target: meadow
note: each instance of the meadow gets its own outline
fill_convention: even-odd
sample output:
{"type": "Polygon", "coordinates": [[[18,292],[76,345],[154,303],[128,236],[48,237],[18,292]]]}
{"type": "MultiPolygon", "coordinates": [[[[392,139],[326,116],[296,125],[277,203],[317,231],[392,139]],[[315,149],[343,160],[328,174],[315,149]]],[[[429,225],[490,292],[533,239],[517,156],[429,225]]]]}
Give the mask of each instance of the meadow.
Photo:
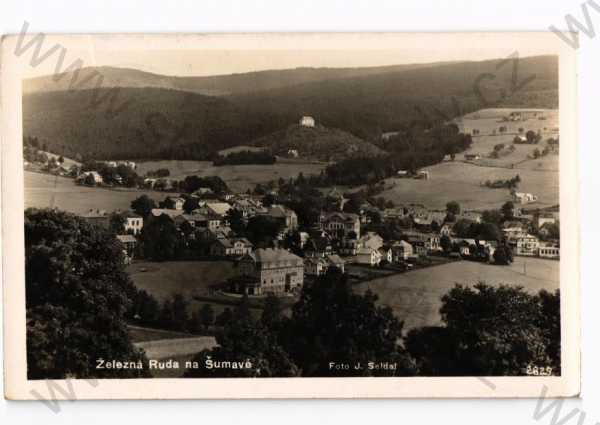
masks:
{"type": "MultiPolygon", "coordinates": [[[[156,298],[161,303],[175,294],[181,294],[189,303],[189,313],[201,308],[205,304],[211,304],[216,315],[220,314],[225,308],[235,308],[231,305],[212,301],[200,301],[195,299],[196,296],[210,296],[209,286],[216,283],[222,282],[237,274],[232,262],[226,261],[178,261],[156,262],[136,261],[126,268],[137,289],[143,289],[156,298]]],[[[259,310],[252,308],[251,311],[258,315],[259,310]]]]}
{"type": "Polygon", "coordinates": [[[137,261],[127,267],[127,271],[138,289],[143,289],[161,301],[165,300],[177,293],[181,294],[189,299],[197,295],[209,295],[209,285],[222,282],[236,274],[232,263],[228,261],[178,261],[156,262],[137,261]]]}
{"type": "MultiPolygon", "coordinates": [[[[89,187],[76,185],[73,179],[28,171],[24,171],[25,207],[54,207],[74,213],[83,213],[93,209],[112,211],[117,209],[130,210],[130,202],[144,193],[158,202],[170,194],[167,193],[147,190],[112,189],[89,187]]],[[[211,162],[203,161],[150,161],[138,163],[137,173],[142,175],[151,170],[166,168],[170,170],[170,178],[180,180],[189,175],[210,176],[219,176],[226,182],[229,188],[235,192],[242,193],[253,189],[257,183],[266,183],[272,180],[295,178],[301,171],[304,175],[317,174],[327,165],[323,163],[311,163],[296,161],[286,161],[269,165],[233,165],[214,167],[211,162]]]]}
{"type": "Polygon", "coordinates": [[[538,197],[538,202],[530,205],[542,207],[559,204],[559,155],[554,153],[537,159],[528,158],[537,147],[540,151],[545,147],[547,138],[558,136],[553,130],[558,124],[558,110],[546,110],[546,120],[532,119],[513,122],[503,122],[499,118],[519,109],[510,109],[486,109],[465,116],[457,121],[463,130],[471,131],[474,127],[481,131],[481,135],[474,136],[471,148],[457,155],[455,161],[446,161],[423,169],[430,173],[430,180],[421,180],[390,178],[385,181],[385,191],[380,195],[398,204],[419,203],[433,209],[443,209],[448,201],[457,201],[465,209],[477,210],[499,208],[501,204],[512,199],[507,189],[491,189],[481,185],[487,180],[510,179],[518,174],[522,179],[517,191],[532,193],[538,197]],[[516,144],[513,153],[507,150],[512,143],[518,128],[523,128],[523,134],[529,130],[542,131],[542,140],[538,145],[516,144]],[[503,154],[497,159],[485,157],[493,151],[495,145],[504,143],[506,148],[503,154]],[[483,157],[471,163],[463,160],[465,153],[478,153],[483,157]],[[491,134],[501,126],[507,126],[507,132],[512,134],[491,134]]]}
{"type": "Polygon", "coordinates": [[[131,201],[145,193],[157,201],[163,199],[167,194],[153,191],[117,190],[76,185],[73,179],[34,172],[24,171],[24,198],[25,208],[34,207],[38,208],[55,207],[59,209],[78,214],[87,212],[91,209],[100,209],[108,212],[116,210],[129,210],[131,201]]]}
{"type": "Polygon", "coordinates": [[[433,209],[444,209],[447,202],[452,201],[457,201],[463,209],[475,210],[492,209],[500,208],[503,203],[512,199],[510,193],[507,189],[491,189],[481,185],[487,180],[509,179],[518,174],[522,178],[518,191],[529,192],[538,196],[538,202],[530,205],[541,206],[549,206],[558,204],[559,198],[559,183],[558,172],[522,169],[511,169],[495,167],[487,167],[456,161],[441,163],[424,169],[430,172],[430,180],[425,180],[390,178],[385,181],[385,189],[380,196],[393,201],[397,204],[418,203],[433,209]]]}
{"type": "Polygon", "coordinates": [[[398,318],[404,321],[404,329],[408,330],[416,327],[440,325],[441,321],[439,310],[441,306],[441,297],[457,284],[472,286],[483,280],[490,285],[497,286],[501,284],[520,285],[533,294],[542,289],[553,291],[559,288],[559,262],[535,258],[515,257],[514,263],[509,266],[499,266],[467,261],[455,262],[385,277],[356,285],[353,289],[359,294],[369,289],[379,296],[378,303],[391,307],[398,318]]]}
{"type": "Polygon", "coordinates": [[[214,167],[210,161],[168,161],[148,161],[138,163],[137,173],[143,175],[148,171],[166,167],[170,172],[170,178],[181,179],[188,175],[211,176],[217,176],[223,179],[231,190],[235,192],[244,192],[248,189],[252,190],[258,183],[266,183],[272,180],[295,178],[301,172],[305,175],[318,174],[326,167],[325,163],[293,161],[278,162],[272,165],[231,165],[214,167]]]}

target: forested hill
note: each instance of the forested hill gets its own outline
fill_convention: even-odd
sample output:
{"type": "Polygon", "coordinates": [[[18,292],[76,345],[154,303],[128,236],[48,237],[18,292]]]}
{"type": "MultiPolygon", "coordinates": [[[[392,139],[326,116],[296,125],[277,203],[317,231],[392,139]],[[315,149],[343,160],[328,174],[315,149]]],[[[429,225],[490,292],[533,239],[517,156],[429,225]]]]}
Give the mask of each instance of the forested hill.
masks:
{"type": "Polygon", "coordinates": [[[34,135],[47,145],[48,150],[70,157],[82,156],[86,158],[101,159],[151,158],[162,159],[204,159],[217,150],[242,144],[284,127],[290,123],[280,121],[276,115],[245,110],[224,99],[172,90],[144,88],[106,89],[50,92],[27,95],[23,97],[23,117],[24,135],[34,135]]]}
{"type": "Polygon", "coordinates": [[[462,62],[399,72],[308,83],[244,95],[232,96],[228,98],[238,105],[251,107],[255,111],[265,114],[276,113],[292,119],[300,115],[313,115],[324,126],[344,129],[359,137],[369,140],[377,139],[380,132],[395,130],[411,120],[453,118],[462,114],[487,107],[525,107],[558,108],[558,58],[554,56],[539,56],[507,61],[493,60],[478,62],[462,62]],[[507,95],[503,100],[502,89],[507,95]],[[475,87],[479,87],[480,96],[476,91],[475,87]]]}
{"type": "Polygon", "coordinates": [[[219,96],[248,93],[290,86],[304,83],[334,79],[381,74],[435,66],[439,64],[409,64],[387,66],[354,68],[313,68],[307,67],[279,70],[271,70],[225,75],[198,77],[182,77],[161,75],[128,68],[106,67],[88,67],[80,69],[77,75],[73,72],[63,73],[51,76],[45,76],[23,80],[23,92],[27,94],[50,91],[77,90],[91,89],[99,86],[107,88],[118,87],[127,87],[134,88],[145,87],[160,88],[187,91],[200,94],[219,96]]]}
{"type": "Polygon", "coordinates": [[[349,133],[335,128],[327,128],[320,125],[311,128],[294,124],[285,129],[270,134],[253,141],[252,143],[257,146],[269,147],[272,152],[278,155],[287,155],[290,150],[296,150],[300,156],[312,158],[324,161],[335,161],[356,157],[373,157],[386,153],[376,146],[349,133]]]}
{"type": "Polygon", "coordinates": [[[241,107],[224,99],[171,90],[146,88],[142,89],[124,88],[117,91],[110,89],[52,92],[24,96],[24,135],[34,135],[47,145],[48,150],[66,156],[99,159],[208,159],[219,150],[246,144],[266,147],[278,154],[287,154],[289,149],[296,149],[303,157],[326,160],[341,160],[359,155],[372,156],[384,152],[375,146],[342,130],[325,128],[320,125],[310,129],[291,124],[288,120],[274,113],[256,113],[249,107],[241,107]],[[115,95],[114,100],[97,101],[107,95],[115,95]]]}
{"type": "MultiPolygon", "coordinates": [[[[38,137],[52,151],[74,158],[78,154],[96,159],[121,158],[202,159],[224,148],[247,144],[276,133],[266,144],[275,144],[276,149],[287,147],[308,151],[320,145],[293,146],[277,135],[297,122],[302,115],[312,115],[320,126],[352,134],[341,138],[350,141],[351,137],[377,143],[382,132],[396,130],[415,120],[445,120],[477,109],[502,106],[553,108],[558,107],[558,57],[540,56],[511,61],[462,62],[394,71],[393,67],[384,72],[373,73],[359,76],[348,76],[349,72],[335,71],[344,78],[326,79],[255,92],[221,97],[213,97],[179,90],[133,87],[38,92],[25,95],[23,99],[24,135],[38,137]],[[481,96],[474,92],[478,80],[481,96]],[[508,96],[504,99],[499,95],[503,90],[508,96]]],[[[242,82],[252,85],[251,75],[260,74],[273,85],[282,84],[285,78],[267,77],[268,73],[287,75],[285,71],[265,71],[261,73],[240,74],[250,78],[242,82]]],[[[326,150],[315,153],[321,157],[340,154],[326,150]]],[[[134,84],[123,77],[121,84],[134,84]]],[[[135,84],[151,84],[137,79],[135,84]]],[[[316,70],[306,69],[307,75],[316,70]]],[[[326,73],[333,70],[319,70],[326,73]]]]}

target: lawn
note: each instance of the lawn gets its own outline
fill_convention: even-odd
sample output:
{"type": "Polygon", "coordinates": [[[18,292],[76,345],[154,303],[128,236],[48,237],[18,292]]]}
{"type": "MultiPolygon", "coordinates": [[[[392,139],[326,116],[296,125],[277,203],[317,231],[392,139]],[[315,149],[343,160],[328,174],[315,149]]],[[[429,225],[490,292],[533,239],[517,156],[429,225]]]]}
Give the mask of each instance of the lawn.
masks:
{"type": "MultiPolygon", "coordinates": [[[[536,132],[540,131],[542,135],[542,140],[538,145],[516,144],[514,152],[503,155],[496,159],[488,158],[483,158],[477,162],[485,165],[521,168],[520,163],[524,161],[535,163],[542,161],[544,167],[528,164],[522,168],[531,169],[541,169],[558,171],[558,156],[554,155],[540,160],[528,160],[528,155],[531,155],[536,148],[541,151],[545,146],[547,138],[556,138],[559,134],[554,130],[559,127],[558,118],[558,110],[546,110],[546,120],[528,119],[524,121],[514,121],[504,122],[497,117],[501,114],[507,115],[512,111],[518,111],[518,109],[487,109],[466,115],[457,121],[461,130],[470,132],[474,129],[480,130],[480,135],[472,136],[473,140],[472,146],[466,153],[478,153],[484,156],[489,155],[496,144],[505,144],[507,148],[511,145],[516,134],[524,135],[529,130],[536,132]],[[500,126],[507,127],[506,134],[498,132],[500,126]],[[519,134],[520,127],[523,131],[519,134]],[[497,134],[492,134],[495,129],[497,134]]],[[[462,159],[463,154],[457,155],[462,159]]]]}
{"type": "Polygon", "coordinates": [[[161,301],[176,293],[180,293],[190,299],[196,295],[207,295],[209,291],[209,286],[216,283],[221,282],[235,275],[235,271],[232,263],[227,261],[184,261],[154,262],[138,261],[127,267],[127,271],[138,288],[143,289],[161,301]]]}
{"type": "Polygon", "coordinates": [[[253,189],[257,183],[266,183],[272,180],[295,178],[301,171],[304,175],[319,174],[326,164],[300,161],[296,162],[286,161],[269,165],[230,165],[215,167],[211,162],[203,161],[149,161],[138,163],[137,173],[144,175],[147,171],[166,167],[171,173],[170,178],[181,179],[188,175],[211,176],[219,176],[225,181],[230,189],[237,192],[244,192],[248,189],[253,189]]]}
{"type": "Polygon", "coordinates": [[[559,204],[559,179],[558,172],[524,169],[510,169],[494,167],[485,167],[456,161],[441,163],[424,169],[430,172],[430,180],[402,179],[392,178],[385,181],[385,191],[380,195],[398,204],[419,203],[433,209],[444,209],[447,202],[452,201],[457,201],[463,209],[476,210],[499,208],[505,202],[511,200],[510,192],[506,189],[491,189],[481,185],[487,180],[509,179],[519,174],[521,178],[521,183],[518,190],[522,192],[529,192],[538,196],[538,202],[530,205],[541,206],[549,206],[559,204]]]}
{"type": "Polygon", "coordinates": [[[440,324],[439,310],[441,306],[441,297],[445,294],[457,283],[471,286],[482,280],[491,285],[498,285],[502,283],[520,285],[533,294],[542,289],[553,291],[559,288],[559,261],[517,257],[511,266],[498,266],[466,261],[455,262],[386,277],[359,284],[354,287],[357,292],[362,293],[369,288],[378,295],[380,303],[391,307],[398,318],[404,321],[405,329],[440,324]]]}
{"type": "MultiPolygon", "coordinates": [[[[221,303],[212,296],[210,301],[198,300],[193,298],[197,296],[210,296],[209,286],[215,283],[222,282],[235,275],[236,271],[232,262],[224,261],[187,261],[155,262],[137,261],[126,268],[137,288],[143,289],[156,298],[160,303],[169,298],[174,294],[179,293],[185,297],[189,303],[189,314],[199,309],[205,304],[210,304],[213,308],[215,317],[223,312],[226,308],[232,309],[236,307],[228,303],[221,303]]],[[[254,308],[250,308],[255,317],[260,317],[261,310],[254,308]]]]}
{"type": "Polygon", "coordinates": [[[197,336],[188,333],[159,329],[143,327],[132,325],[128,325],[127,328],[128,333],[132,342],[145,342],[150,341],[172,339],[189,338],[197,336]]]}
{"type": "Polygon", "coordinates": [[[117,209],[126,210],[130,209],[131,201],[145,193],[157,201],[164,198],[168,194],[151,191],[117,190],[76,185],[73,179],[46,174],[24,171],[24,192],[25,208],[32,207],[42,208],[47,207],[56,207],[63,210],[75,213],[83,213],[93,209],[112,211],[117,209]]]}

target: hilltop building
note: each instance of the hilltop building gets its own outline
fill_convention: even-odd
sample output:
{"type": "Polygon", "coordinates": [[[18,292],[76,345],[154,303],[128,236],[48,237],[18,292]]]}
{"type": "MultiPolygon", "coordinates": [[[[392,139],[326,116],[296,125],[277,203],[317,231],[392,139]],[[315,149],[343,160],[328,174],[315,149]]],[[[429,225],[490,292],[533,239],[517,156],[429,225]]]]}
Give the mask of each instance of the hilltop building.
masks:
{"type": "Polygon", "coordinates": [[[309,116],[303,116],[300,120],[299,124],[302,126],[307,127],[315,127],[315,121],[313,117],[309,116]]]}

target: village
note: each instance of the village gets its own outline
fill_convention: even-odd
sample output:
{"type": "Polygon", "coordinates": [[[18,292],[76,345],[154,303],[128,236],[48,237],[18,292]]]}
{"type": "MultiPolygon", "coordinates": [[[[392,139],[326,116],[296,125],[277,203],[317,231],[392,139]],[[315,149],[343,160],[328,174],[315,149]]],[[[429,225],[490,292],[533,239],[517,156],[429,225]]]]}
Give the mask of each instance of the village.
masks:
{"type": "MultiPolygon", "coordinates": [[[[510,264],[515,256],[560,259],[560,245],[558,224],[559,208],[527,208],[537,200],[534,194],[511,191],[512,200],[498,206],[496,211],[463,210],[457,202],[449,202],[444,210],[433,210],[419,204],[395,205],[365,194],[345,193],[335,187],[322,191],[308,190],[323,208],[315,214],[302,213],[301,220],[293,207],[305,201],[301,180],[257,186],[251,193],[234,193],[218,178],[190,176],[181,182],[168,178],[168,170],[157,170],[142,177],[136,174],[137,163],[130,161],[100,161],[81,166],[74,164],[66,167],[64,158],[36,153],[36,143],[27,143],[26,160],[43,163],[45,171],[74,178],[76,184],[91,186],[121,186],[145,188],[170,192],[159,203],[145,195],[131,202],[131,211],[108,211],[92,208],[80,217],[93,224],[114,231],[123,248],[124,261],[128,264],[139,259],[153,260],[152,240],[147,235],[153,227],[164,232],[166,221],[174,231],[180,253],[160,259],[200,259],[204,261],[231,261],[236,271],[235,277],[214,283],[221,293],[244,294],[255,296],[298,294],[306,279],[313,279],[333,268],[347,274],[357,283],[372,276],[369,269],[398,273],[451,261],[467,260],[500,265],[510,264]],[[262,225],[271,237],[261,238],[262,225]]],[[[429,179],[429,172],[399,170],[396,178],[429,179]]],[[[305,116],[300,119],[300,126],[315,126],[314,118],[305,116]]],[[[465,154],[465,160],[473,161],[479,158],[473,154],[465,154]]]]}
{"type": "MultiPolygon", "coordinates": [[[[60,120],[38,120],[52,109],[56,99],[28,100],[22,148],[23,163],[28,325],[28,343],[36,356],[29,377],[64,376],[62,359],[53,355],[66,345],[75,352],[101,352],[108,365],[115,356],[144,364],[154,361],[163,365],[129,372],[96,369],[84,364],[77,376],[144,376],[156,378],[188,377],[461,376],[524,375],[531,364],[545,365],[553,376],[560,373],[560,277],[567,254],[561,252],[558,109],[555,103],[523,100],[511,107],[470,105],[461,115],[455,110],[445,117],[433,112],[451,96],[432,91],[427,77],[422,89],[440,97],[425,110],[411,110],[410,91],[395,82],[388,83],[406,92],[390,103],[383,101],[384,91],[351,113],[329,101],[316,84],[300,108],[294,98],[269,97],[280,89],[251,94],[204,96],[171,89],[130,88],[140,103],[109,125],[98,116],[70,122],[66,117],[80,115],[71,101],[61,106],[60,120]],[[330,369],[337,359],[342,363],[396,363],[398,369],[364,370],[330,369]],[[209,362],[250,362],[254,367],[237,371],[208,369],[209,362]],[[45,336],[58,320],[74,341],[45,336]],[[56,358],[56,374],[47,368],[47,358],[56,358]],[[57,314],[64,306],[72,314],[57,314]],[[46,343],[56,339],[58,348],[46,343]]],[[[382,76],[351,78],[350,92],[368,80],[361,93],[370,99],[382,76]]],[[[347,78],[336,77],[332,90],[345,96],[347,78]]]]}

